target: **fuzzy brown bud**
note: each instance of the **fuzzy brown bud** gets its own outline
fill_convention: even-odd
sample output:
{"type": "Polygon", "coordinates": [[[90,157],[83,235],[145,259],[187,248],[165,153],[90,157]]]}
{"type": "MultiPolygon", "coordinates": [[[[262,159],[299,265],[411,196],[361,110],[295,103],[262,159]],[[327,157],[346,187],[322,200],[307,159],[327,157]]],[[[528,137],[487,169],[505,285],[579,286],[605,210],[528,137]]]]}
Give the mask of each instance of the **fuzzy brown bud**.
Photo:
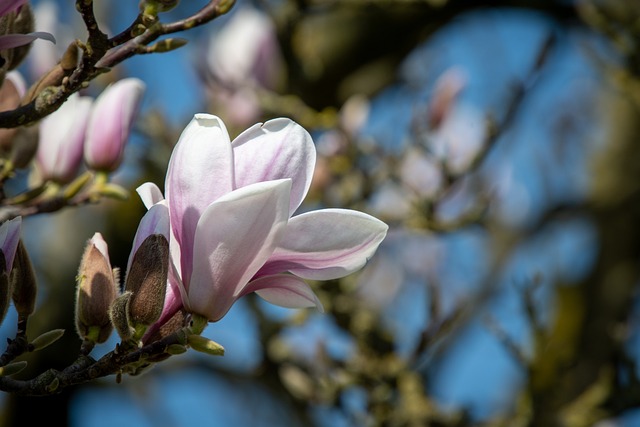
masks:
{"type": "Polygon", "coordinates": [[[20,318],[25,318],[33,313],[35,306],[37,294],[37,285],[36,276],[30,258],[22,240],[20,240],[17,247],[12,269],[10,275],[12,287],[12,298],[16,309],[20,318]]]}
{"type": "Polygon", "coordinates": [[[101,343],[107,340],[113,328],[109,314],[110,308],[117,295],[117,274],[111,267],[106,243],[100,233],[95,233],[88,243],[83,254],[77,278],[76,325],[78,335],[84,340],[89,340],[94,342],[101,343]]]}
{"type": "Polygon", "coordinates": [[[127,274],[125,285],[125,289],[132,293],[128,308],[129,320],[130,324],[137,330],[142,326],[147,327],[158,320],[163,310],[167,280],[169,261],[169,244],[166,238],[160,234],[154,234],[147,237],[136,251],[127,274]]]}

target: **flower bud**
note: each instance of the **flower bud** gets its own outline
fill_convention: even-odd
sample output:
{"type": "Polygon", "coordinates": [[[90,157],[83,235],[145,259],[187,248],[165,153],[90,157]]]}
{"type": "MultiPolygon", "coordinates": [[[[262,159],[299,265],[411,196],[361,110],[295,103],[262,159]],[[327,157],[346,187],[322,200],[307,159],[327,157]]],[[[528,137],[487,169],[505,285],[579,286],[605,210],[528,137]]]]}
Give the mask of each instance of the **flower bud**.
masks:
{"type": "Polygon", "coordinates": [[[136,331],[140,338],[146,329],[146,328],[158,320],[163,310],[167,281],[169,261],[169,244],[166,238],[160,234],[154,234],[146,238],[135,253],[129,270],[127,274],[125,285],[126,290],[132,292],[128,307],[129,323],[136,331]]]}
{"type": "Polygon", "coordinates": [[[188,336],[188,343],[190,347],[197,351],[207,354],[216,356],[220,356],[224,355],[224,347],[219,344],[200,335],[193,334],[188,336]]]}
{"type": "Polygon", "coordinates": [[[12,283],[10,279],[10,274],[13,266],[13,262],[19,239],[21,216],[4,223],[0,227],[0,324],[6,315],[10,302],[10,295],[12,295],[12,283]]]}
{"type": "Polygon", "coordinates": [[[141,80],[134,78],[127,78],[108,86],[96,100],[89,120],[84,151],[84,157],[87,164],[93,170],[108,172],[112,172],[117,169],[122,161],[125,145],[129,136],[134,120],[139,110],[141,99],[145,89],[145,85],[141,80]]]}
{"type": "Polygon", "coordinates": [[[34,312],[37,293],[37,285],[36,276],[30,258],[22,241],[20,239],[16,252],[10,277],[13,291],[12,296],[14,304],[20,318],[25,319],[34,312]]]}
{"type": "Polygon", "coordinates": [[[39,144],[36,156],[36,163],[39,174],[43,182],[49,180],[62,184],[66,184],[70,182],[76,177],[82,160],[86,128],[89,119],[92,103],[91,98],[80,96],[76,93],[70,96],[66,102],[56,111],[43,119],[40,124],[39,144]]]}
{"type": "Polygon", "coordinates": [[[170,232],[169,215],[168,207],[164,204],[156,204],[150,208],[140,221],[133,243],[127,266],[127,272],[125,280],[125,289],[132,294],[127,307],[127,318],[130,326],[134,328],[136,341],[141,338],[149,326],[153,324],[159,319],[164,306],[169,267],[169,250],[168,237],[170,232]]]}
{"type": "Polygon", "coordinates": [[[139,5],[140,11],[147,14],[154,14],[160,12],[165,12],[170,10],[176,7],[178,3],[178,0],[142,0],[139,5]]]}
{"type": "Polygon", "coordinates": [[[82,339],[100,343],[107,340],[113,328],[109,314],[109,310],[117,294],[117,271],[112,270],[109,258],[107,244],[100,233],[95,233],[86,246],[81,262],[77,279],[76,320],[77,333],[82,339]]]}

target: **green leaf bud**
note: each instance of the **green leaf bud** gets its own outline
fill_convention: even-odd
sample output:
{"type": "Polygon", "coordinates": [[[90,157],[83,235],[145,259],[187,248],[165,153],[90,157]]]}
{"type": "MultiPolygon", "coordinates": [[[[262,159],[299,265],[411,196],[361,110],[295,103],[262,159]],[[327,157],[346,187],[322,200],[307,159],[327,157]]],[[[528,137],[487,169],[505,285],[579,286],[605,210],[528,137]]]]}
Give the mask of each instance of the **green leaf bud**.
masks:
{"type": "Polygon", "coordinates": [[[64,329],[55,329],[44,333],[40,335],[36,338],[30,343],[32,347],[32,351],[37,351],[47,347],[55,342],[63,336],[65,331],[64,329]]]}
{"type": "Polygon", "coordinates": [[[27,366],[27,362],[25,361],[17,361],[8,364],[4,366],[0,367],[0,376],[10,376],[18,373],[22,371],[27,366]]]}
{"type": "Polygon", "coordinates": [[[124,341],[130,339],[133,334],[133,329],[129,323],[128,314],[128,307],[132,292],[125,292],[114,300],[109,311],[111,322],[120,337],[124,341]]]}
{"type": "Polygon", "coordinates": [[[193,334],[188,336],[188,343],[190,347],[197,351],[207,354],[216,356],[220,356],[224,355],[224,347],[221,345],[200,335],[193,334]]]}

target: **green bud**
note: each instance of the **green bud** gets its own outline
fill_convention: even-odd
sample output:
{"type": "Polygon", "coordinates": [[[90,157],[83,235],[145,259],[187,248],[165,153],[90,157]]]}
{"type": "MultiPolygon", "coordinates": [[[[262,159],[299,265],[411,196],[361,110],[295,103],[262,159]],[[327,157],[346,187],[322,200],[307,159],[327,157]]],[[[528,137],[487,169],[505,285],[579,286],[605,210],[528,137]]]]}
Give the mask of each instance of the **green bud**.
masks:
{"type": "Polygon", "coordinates": [[[166,352],[167,353],[171,355],[176,355],[184,353],[187,351],[187,347],[184,346],[179,344],[172,344],[167,347],[166,352]]]}
{"type": "Polygon", "coordinates": [[[117,200],[126,201],[129,197],[129,193],[126,189],[116,184],[110,183],[105,183],[98,187],[97,194],[105,197],[112,198],[117,200]]]}
{"type": "Polygon", "coordinates": [[[226,14],[231,8],[235,3],[235,0],[222,0],[218,5],[218,11],[220,15],[226,14]]]}
{"type": "Polygon", "coordinates": [[[170,10],[174,8],[178,5],[179,1],[177,0],[142,0],[139,6],[142,13],[149,15],[154,15],[160,12],[165,12],[170,10]]]}
{"type": "Polygon", "coordinates": [[[37,285],[35,273],[27,251],[21,239],[18,244],[10,276],[12,288],[12,298],[16,309],[20,318],[26,318],[33,313],[37,295],[37,285]]]}
{"type": "Polygon", "coordinates": [[[56,376],[46,387],[46,390],[50,393],[52,393],[56,391],[58,389],[60,381],[56,376]]]}
{"type": "Polygon", "coordinates": [[[133,257],[125,282],[125,289],[132,293],[128,306],[128,317],[130,325],[137,329],[139,325],[150,326],[158,320],[163,310],[169,265],[169,244],[166,238],[160,234],[155,234],[147,237],[138,248],[133,257]]]}
{"type": "Polygon", "coordinates": [[[162,53],[172,51],[181,47],[187,44],[188,40],[180,38],[169,38],[160,41],[148,47],[147,50],[148,53],[162,53]]]}
{"type": "Polygon", "coordinates": [[[65,331],[64,329],[55,329],[50,331],[49,331],[42,334],[36,338],[30,343],[33,348],[32,352],[33,351],[37,351],[47,347],[55,342],[59,339],[64,335],[65,331]]]}
{"type": "Polygon", "coordinates": [[[114,300],[110,308],[109,313],[112,325],[114,326],[118,334],[123,341],[130,339],[133,334],[133,329],[129,323],[128,314],[127,316],[129,302],[132,295],[132,292],[125,292],[114,300]]]}
{"type": "Polygon", "coordinates": [[[117,276],[117,270],[112,270],[109,259],[107,245],[100,233],[95,233],[93,238],[89,240],[81,260],[77,281],[76,316],[76,324],[77,332],[81,339],[87,339],[99,343],[107,340],[113,328],[110,316],[110,308],[118,293],[117,276]]]}
{"type": "Polygon", "coordinates": [[[213,341],[199,335],[192,334],[188,336],[188,343],[190,347],[197,351],[211,355],[218,356],[224,355],[224,347],[217,343],[213,341]]]}
{"type": "Polygon", "coordinates": [[[79,193],[89,181],[91,178],[91,172],[86,172],[76,178],[70,183],[67,186],[64,191],[63,196],[67,201],[79,193]]]}
{"type": "Polygon", "coordinates": [[[25,361],[16,361],[18,362],[13,362],[1,367],[0,368],[0,376],[10,376],[18,373],[22,371],[27,366],[27,362],[25,361]]]}

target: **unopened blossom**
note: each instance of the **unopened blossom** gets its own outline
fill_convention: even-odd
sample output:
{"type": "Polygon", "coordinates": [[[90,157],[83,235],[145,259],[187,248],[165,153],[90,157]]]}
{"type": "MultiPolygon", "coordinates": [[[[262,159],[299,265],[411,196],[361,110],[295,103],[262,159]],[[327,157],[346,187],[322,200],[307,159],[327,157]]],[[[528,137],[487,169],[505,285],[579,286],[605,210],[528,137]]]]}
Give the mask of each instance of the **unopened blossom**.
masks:
{"type": "Polygon", "coordinates": [[[76,93],[69,97],[59,109],[43,119],[40,124],[39,141],[36,157],[36,164],[40,178],[44,181],[50,180],[60,184],[66,184],[73,180],[76,176],[82,161],[85,135],[93,101],[90,97],[80,96],[76,93]]]}
{"type": "Polygon", "coordinates": [[[141,221],[135,236],[126,271],[124,295],[119,296],[110,309],[110,317],[120,336],[124,339],[133,338],[137,340],[143,335],[149,325],[157,321],[162,312],[166,290],[169,265],[169,237],[170,229],[168,208],[162,204],[158,204],[150,208],[141,221]]]}
{"type": "Polygon", "coordinates": [[[89,120],[84,149],[84,155],[85,161],[90,168],[97,171],[112,172],[118,168],[123,159],[124,149],[135,119],[139,110],[143,94],[146,86],[141,80],[134,78],[127,78],[112,84],[105,89],[96,100],[89,120]]]}
{"type": "Polygon", "coordinates": [[[107,243],[100,233],[96,232],[92,238],[87,242],[81,261],[77,277],[76,316],[76,327],[78,335],[85,340],[101,343],[107,340],[113,328],[109,315],[109,309],[118,293],[118,281],[117,272],[112,269],[109,256],[107,243]]]}
{"type": "Polygon", "coordinates": [[[18,217],[5,222],[0,226],[0,316],[0,324],[5,316],[9,307],[12,293],[10,275],[16,252],[20,239],[21,217],[18,217]]]}
{"type": "Polygon", "coordinates": [[[223,317],[238,298],[253,292],[269,302],[286,307],[321,307],[321,303],[304,279],[327,280],[339,278],[360,269],[373,254],[387,233],[387,225],[373,217],[357,211],[341,209],[325,209],[292,216],[306,196],[314,171],[316,152],[311,136],[299,125],[288,119],[281,118],[252,126],[231,142],[224,124],[218,117],[206,114],[197,114],[183,132],[172,154],[165,182],[166,201],[155,184],[145,183],[137,189],[147,207],[161,202],[169,207],[172,236],[170,244],[176,273],[171,277],[160,325],[184,306],[190,312],[216,321],[223,317]]]}
{"type": "Polygon", "coordinates": [[[206,57],[206,69],[202,71],[209,79],[211,102],[214,108],[223,111],[229,122],[242,129],[256,121],[262,112],[257,93],[258,89],[277,90],[282,81],[284,70],[284,64],[274,24],[268,15],[253,7],[245,5],[233,12],[225,25],[211,38],[206,57]]]}

